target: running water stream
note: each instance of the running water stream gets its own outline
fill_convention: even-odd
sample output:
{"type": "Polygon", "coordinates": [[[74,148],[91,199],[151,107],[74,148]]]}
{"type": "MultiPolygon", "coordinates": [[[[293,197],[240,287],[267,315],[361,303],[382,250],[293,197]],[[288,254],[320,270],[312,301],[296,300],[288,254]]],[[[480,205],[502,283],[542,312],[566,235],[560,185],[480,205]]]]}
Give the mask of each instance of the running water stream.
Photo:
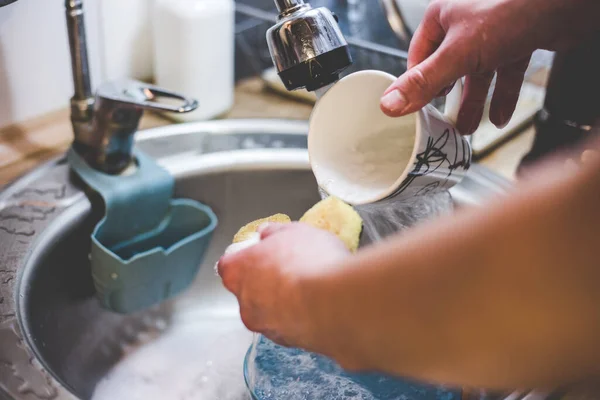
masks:
{"type": "Polygon", "coordinates": [[[395,199],[387,203],[367,205],[356,207],[363,220],[364,226],[363,236],[361,240],[362,246],[377,242],[395,234],[401,233],[416,225],[437,217],[451,213],[453,209],[453,202],[450,193],[446,191],[435,194],[408,201],[400,199],[395,199]]]}

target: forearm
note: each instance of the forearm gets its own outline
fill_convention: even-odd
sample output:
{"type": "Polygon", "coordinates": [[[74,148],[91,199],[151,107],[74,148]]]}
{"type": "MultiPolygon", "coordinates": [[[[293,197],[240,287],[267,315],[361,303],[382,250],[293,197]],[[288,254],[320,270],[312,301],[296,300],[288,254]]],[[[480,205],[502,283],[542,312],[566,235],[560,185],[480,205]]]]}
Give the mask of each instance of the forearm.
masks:
{"type": "Polygon", "coordinates": [[[322,344],[332,356],[348,366],[379,370],[418,378],[466,385],[489,386],[508,386],[549,383],[580,377],[597,357],[596,338],[600,336],[600,298],[596,290],[600,277],[595,255],[600,235],[600,166],[576,178],[556,178],[553,182],[532,188],[504,203],[495,205],[489,212],[478,210],[449,218],[361,252],[341,269],[324,279],[305,285],[317,327],[330,335],[330,341],[322,344]],[[573,268],[579,270],[575,277],[571,273],[573,268]]]}

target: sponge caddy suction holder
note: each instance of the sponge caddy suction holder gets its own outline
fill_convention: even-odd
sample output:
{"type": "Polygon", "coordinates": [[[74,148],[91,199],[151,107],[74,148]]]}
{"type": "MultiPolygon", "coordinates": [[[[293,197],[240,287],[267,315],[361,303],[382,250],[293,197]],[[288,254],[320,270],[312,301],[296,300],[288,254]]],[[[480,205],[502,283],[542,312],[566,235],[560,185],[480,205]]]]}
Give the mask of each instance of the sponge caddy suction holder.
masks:
{"type": "Polygon", "coordinates": [[[91,234],[91,269],[97,296],[103,307],[118,313],[127,314],[145,309],[169,299],[184,290],[194,280],[205,255],[218,222],[215,214],[210,207],[195,201],[186,199],[173,199],[175,181],[172,175],[160,166],[150,157],[138,150],[133,150],[137,166],[133,172],[119,175],[110,175],[94,169],[71,148],[67,156],[73,171],[80,177],[90,190],[100,195],[104,204],[104,215],[91,234]]]}

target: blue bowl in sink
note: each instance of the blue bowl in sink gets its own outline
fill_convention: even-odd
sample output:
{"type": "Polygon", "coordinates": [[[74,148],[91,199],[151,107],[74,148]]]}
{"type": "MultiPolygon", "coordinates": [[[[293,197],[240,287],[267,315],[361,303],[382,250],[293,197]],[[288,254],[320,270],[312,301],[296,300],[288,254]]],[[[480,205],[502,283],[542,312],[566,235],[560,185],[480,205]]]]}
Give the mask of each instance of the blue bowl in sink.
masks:
{"type": "Polygon", "coordinates": [[[244,377],[253,400],[451,400],[462,400],[462,390],[428,385],[385,375],[373,373],[350,373],[343,370],[332,360],[323,356],[301,350],[282,347],[261,336],[247,353],[244,364],[244,377]]]}

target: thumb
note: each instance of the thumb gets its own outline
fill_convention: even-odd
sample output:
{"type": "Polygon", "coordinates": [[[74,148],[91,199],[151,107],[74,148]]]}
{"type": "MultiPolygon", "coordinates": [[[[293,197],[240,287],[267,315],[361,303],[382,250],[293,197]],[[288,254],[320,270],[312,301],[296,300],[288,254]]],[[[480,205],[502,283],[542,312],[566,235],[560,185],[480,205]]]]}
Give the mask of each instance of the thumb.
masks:
{"type": "Polygon", "coordinates": [[[381,110],[390,117],[398,117],[418,111],[430,102],[442,92],[465,74],[464,57],[451,50],[447,45],[441,47],[428,58],[411,68],[398,78],[386,91],[381,100],[381,110]]]}

